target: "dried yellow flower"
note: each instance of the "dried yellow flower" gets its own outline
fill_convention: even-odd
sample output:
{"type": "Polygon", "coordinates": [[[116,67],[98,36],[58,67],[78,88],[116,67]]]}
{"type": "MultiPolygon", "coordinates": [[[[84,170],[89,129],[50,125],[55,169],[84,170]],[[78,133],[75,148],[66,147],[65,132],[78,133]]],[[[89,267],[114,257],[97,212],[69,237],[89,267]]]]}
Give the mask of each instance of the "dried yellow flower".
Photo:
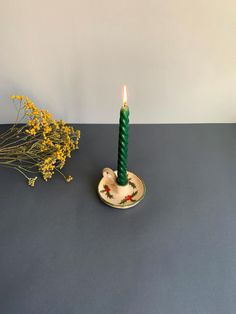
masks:
{"type": "Polygon", "coordinates": [[[32,187],[36,186],[35,185],[35,183],[37,179],[37,177],[33,177],[35,178],[28,178],[28,185],[32,187]]]}
{"type": "Polygon", "coordinates": [[[70,175],[66,177],[66,180],[68,183],[72,181],[73,179],[74,178],[70,175]]]}
{"type": "Polygon", "coordinates": [[[51,178],[56,171],[64,176],[69,183],[73,178],[72,176],[65,177],[61,171],[65,164],[67,158],[70,158],[72,151],[77,150],[80,137],[80,131],[73,128],[61,120],[56,121],[48,111],[39,109],[27,96],[12,95],[11,100],[18,100],[18,115],[24,111],[23,117],[27,119],[26,124],[23,126],[14,125],[13,130],[9,139],[5,139],[1,142],[1,134],[0,137],[0,144],[8,141],[7,149],[0,146],[1,155],[4,151],[11,161],[14,157],[14,165],[12,162],[12,168],[14,168],[20,172],[28,179],[28,184],[33,187],[37,178],[28,178],[26,172],[37,172],[41,173],[45,181],[51,178]]]}

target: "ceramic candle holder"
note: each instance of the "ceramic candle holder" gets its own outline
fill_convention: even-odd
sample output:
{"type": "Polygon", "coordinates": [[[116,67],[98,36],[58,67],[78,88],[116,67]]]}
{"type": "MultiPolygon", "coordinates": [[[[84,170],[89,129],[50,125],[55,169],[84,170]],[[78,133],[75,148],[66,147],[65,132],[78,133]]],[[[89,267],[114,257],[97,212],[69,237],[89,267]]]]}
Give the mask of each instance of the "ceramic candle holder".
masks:
{"type": "Polygon", "coordinates": [[[128,178],[128,182],[125,186],[117,185],[117,171],[113,171],[112,169],[108,168],[103,168],[103,177],[99,183],[98,188],[98,194],[101,200],[106,204],[110,206],[115,208],[126,209],[134,206],[138,204],[143,198],[146,190],[144,182],[137,176],[134,173],[127,171],[128,178]]]}

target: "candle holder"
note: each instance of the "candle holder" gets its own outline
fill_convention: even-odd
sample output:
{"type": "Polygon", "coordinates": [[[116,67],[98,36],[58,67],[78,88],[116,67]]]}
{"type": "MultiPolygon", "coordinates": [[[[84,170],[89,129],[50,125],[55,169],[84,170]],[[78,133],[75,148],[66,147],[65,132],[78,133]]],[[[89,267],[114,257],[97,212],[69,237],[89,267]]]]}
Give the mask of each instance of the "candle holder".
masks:
{"type": "Polygon", "coordinates": [[[98,187],[98,194],[100,198],[103,202],[109,206],[116,208],[123,209],[127,209],[132,207],[138,204],[144,197],[146,190],[144,182],[138,176],[131,172],[127,171],[128,181],[126,185],[122,186],[117,183],[117,171],[113,171],[112,169],[108,168],[103,168],[103,177],[100,181],[98,187]]]}

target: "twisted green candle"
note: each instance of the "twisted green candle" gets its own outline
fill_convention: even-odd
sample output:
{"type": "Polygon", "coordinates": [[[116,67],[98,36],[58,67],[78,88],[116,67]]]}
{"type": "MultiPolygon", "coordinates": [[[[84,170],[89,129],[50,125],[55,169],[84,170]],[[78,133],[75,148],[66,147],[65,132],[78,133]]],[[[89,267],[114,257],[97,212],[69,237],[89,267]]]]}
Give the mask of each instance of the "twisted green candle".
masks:
{"type": "MultiPolygon", "coordinates": [[[[125,100],[124,99],[124,104],[120,111],[119,130],[119,135],[118,156],[118,172],[117,183],[122,186],[126,185],[128,183],[127,168],[128,145],[128,139],[129,119],[129,109],[127,105],[125,100]]],[[[125,88],[125,92],[126,94],[126,90],[125,88]]]]}

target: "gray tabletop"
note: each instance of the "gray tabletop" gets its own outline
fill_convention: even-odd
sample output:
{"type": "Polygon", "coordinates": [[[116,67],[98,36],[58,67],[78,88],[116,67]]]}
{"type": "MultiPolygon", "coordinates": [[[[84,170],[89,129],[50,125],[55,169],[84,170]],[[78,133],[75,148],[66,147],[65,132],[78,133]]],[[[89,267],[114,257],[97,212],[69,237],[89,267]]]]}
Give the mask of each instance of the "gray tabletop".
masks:
{"type": "Polygon", "coordinates": [[[236,314],[236,127],[236,125],[131,125],[130,130],[129,161],[129,169],[143,178],[147,187],[147,193],[144,200],[137,207],[127,210],[112,209],[101,203],[96,193],[97,185],[101,177],[102,168],[106,166],[116,169],[118,127],[113,125],[81,125],[81,136],[80,149],[66,165],[65,171],[74,175],[75,179],[71,184],[66,184],[59,175],[49,182],[37,181],[35,189],[28,187],[22,176],[12,170],[0,169],[0,314],[7,314],[148,314],[236,314]]]}

